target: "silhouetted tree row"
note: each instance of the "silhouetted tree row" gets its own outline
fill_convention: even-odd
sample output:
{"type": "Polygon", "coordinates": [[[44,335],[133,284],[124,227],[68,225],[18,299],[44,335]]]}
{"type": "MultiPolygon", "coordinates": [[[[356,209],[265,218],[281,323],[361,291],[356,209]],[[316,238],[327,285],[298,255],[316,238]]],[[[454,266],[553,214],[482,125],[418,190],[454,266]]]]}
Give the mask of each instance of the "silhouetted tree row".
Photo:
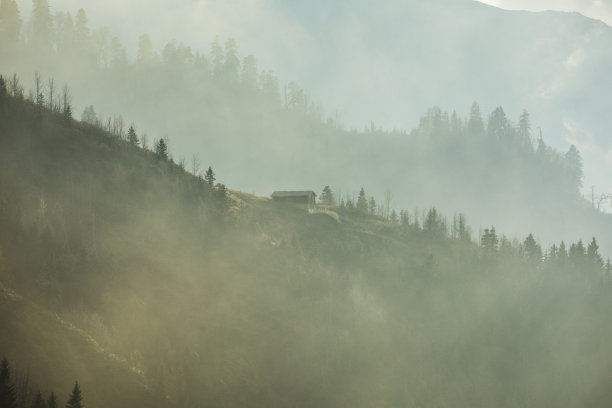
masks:
{"type": "MultiPolygon", "coordinates": [[[[16,379],[14,373],[11,369],[7,359],[4,357],[0,364],[0,408],[58,408],[57,398],[54,392],[49,392],[46,398],[40,390],[31,386],[27,374],[21,379],[16,379]]],[[[83,399],[79,383],[75,382],[68,400],[66,404],[66,408],[83,408],[83,399]]]]}

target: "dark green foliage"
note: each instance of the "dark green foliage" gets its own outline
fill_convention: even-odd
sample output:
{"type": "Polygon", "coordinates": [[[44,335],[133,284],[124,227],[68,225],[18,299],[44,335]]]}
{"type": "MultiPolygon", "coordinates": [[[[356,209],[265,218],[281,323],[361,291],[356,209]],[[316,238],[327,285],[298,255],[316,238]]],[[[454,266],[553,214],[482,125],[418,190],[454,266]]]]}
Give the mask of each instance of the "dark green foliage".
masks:
{"type": "Polygon", "coordinates": [[[7,87],[6,82],[3,76],[1,74],[0,76],[0,99],[6,98],[7,96],[7,87]]]}
{"type": "Polygon", "coordinates": [[[55,392],[51,392],[48,399],[47,400],[47,408],[57,408],[57,399],[54,393],[55,392]]]}
{"type": "Polygon", "coordinates": [[[215,174],[211,167],[209,165],[209,167],[205,173],[204,179],[206,182],[209,188],[211,189],[214,187],[216,178],[215,179],[215,174]]]}
{"type": "MultiPolygon", "coordinates": [[[[529,263],[536,266],[540,264],[542,260],[542,250],[539,244],[535,240],[532,234],[529,234],[523,243],[523,253],[526,260],[529,263]]],[[[555,254],[556,254],[556,249],[554,250],[555,254]]]]}
{"type": "Polygon", "coordinates": [[[577,191],[583,186],[582,181],[583,177],[582,158],[575,145],[571,145],[569,149],[564,158],[565,174],[570,183],[573,188],[577,191]]]}
{"type": "Polygon", "coordinates": [[[484,252],[489,253],[497,251],[498,247],[499,240],[495,231],[495,227],[491,227],[491,229],[484,229],[484,233],[481,237],[481,247],[486,251],[484,252]]]}
{"type": "Polygon", "coordinates": [[[325,186],[321,194],[319,199],[320,199],[321,204],[330,206],[335,205],[335,199],[334,195],[330,186],[325,186]]]}
{"type": "Polygon", "coordinates": [[[470,113],[470,115],[467,126],[467,134],[478,137],[484,135],[484,124],[481,113],[479,104],[477,102],[473,102],[470,113]]]}
{"type": "Polygon", "coordinates": [[[17,401],[15,389],[14,385],[11,379],[10,367],[5,357],[0,364],[0,407],[5,408],[17,408],[17,401]]]}
{"type": "Polygon", "coordinates": [[[46,408],[46,405],[41,392],[38,390],[33,398],[31,406],[31,408],[46,408]]]}
{"type": "Polygon", "coordinates": [[[155,145],[155,153],[158,159],[163,160],[167,160],[168,158],[168,151],[167,144],[164,138],[161,138],[155,145]]]}
{"type": "Polygon", "coordinates": [[[82,400],[83,399],[81,393],[80,386],[79,388],[78,382],[75,382],[72,392],[66,404],[66,408],[81,408],[83,407],[82,400]]]}
{"type": "Polygon", "coordinates": [[[357,199],[356,208],[359,213],[363,214],[367,214],[368,212],[368,200],[367,200],[365,192],[363,188],[360,189],[359,195],[357,199]]]}
{"type": "Polygon", "coordinates": [[[127,139],[129,143],[135,146],[138,146],[139,144],[139,139],[136,133],[133,125],[132,124],[129,128],[127,136],[127,139]]]}

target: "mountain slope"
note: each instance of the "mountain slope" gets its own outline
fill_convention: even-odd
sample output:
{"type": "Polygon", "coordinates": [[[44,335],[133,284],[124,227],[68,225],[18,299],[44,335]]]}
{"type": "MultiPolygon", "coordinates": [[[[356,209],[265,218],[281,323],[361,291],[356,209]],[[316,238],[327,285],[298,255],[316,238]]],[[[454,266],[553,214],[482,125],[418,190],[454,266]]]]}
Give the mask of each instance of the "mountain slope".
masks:
{"type": "Polygon", "coordinates": [[[542,261],[531,255],[538,247],[485,240],[481,246],[470,241],[465,230],[460,239],[450,237],[442,219],[431,211],[424,222],[397,224],[340,207],[310,214],[244,193],[230,190],[228,206],[220,206],[200,180],[169,161],[87,124],[70,121],[31,102],[5,97],[0,106],[0,280],[3,284],[0,320],[0,342],[11,361],[40,369],[40,384],[55,384],[48,366],[68,367],[66,375],[81,375],[88,406],[105,406],[111,398],[149,407],[141,382],[165,404],[187,405],[336,407],[341,406],[470,406],[515,405],[527,400],[538,406],[608,406],[610,396],[606,393],[612,359],[606,340],[612,332],[610,321],[610,268],[605,272],[595,257],[573,247],[567,255],[542,261]]]}

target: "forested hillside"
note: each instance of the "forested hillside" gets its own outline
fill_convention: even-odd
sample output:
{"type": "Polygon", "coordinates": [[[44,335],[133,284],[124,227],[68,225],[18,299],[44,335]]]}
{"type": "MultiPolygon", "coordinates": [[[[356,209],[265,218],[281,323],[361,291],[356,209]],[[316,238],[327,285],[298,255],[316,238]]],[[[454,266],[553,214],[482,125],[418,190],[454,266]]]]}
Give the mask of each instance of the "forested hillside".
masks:
{"type": "Polygon", "coordinates": [[[0,280],[2,284],[0,327],[0,353],[17,366],[29,369],[34,382],[52,390],[69,390],[78,378],[88,407],[173,405],[334,407],[341,406],[609,406],[612,354],[606,340],[612,333],[609,314],[612,307],[610,265],[602,260],[596,240],[565,242],[544,250],[530,235],[517,240],[504,237],[499,228],[488,227],[478,240],[461,215],[452,232],[436,209],[426,210],[424,217],[403,216],[396,222],[363,210],[363,194],[354,207],[327,205],[311,214],[217,185],[212,169],[205,178],[192,175],[170,159],[159,140],[153,152],[139,147],[134,130],[127,139],[70,118],[69,104],[50,111],[42,100],[30,101],[9,96],[0,85],[0,280]]]}
{"type": "MultiPolygon", "coordinates": [[[[601,213],[580,195],[583,172],[578,150],[570,145],[561,153],[547,146],[557,135],[542,134],[537,125],[546,118],[530,118],[527,111],[504,112],[500,106],[490,113],[480,111],[478,106],[457,106],[455,111],[432,107],[413,131],[384,130],[374,124],[361,131],[344,129],[341,116],[325,110],[325,103],[293,82],[280,82],[270,69],[258,67],[255,55],[241,56],[235,39],[211,38],[211,50],[195,50],[176,42],[153,44],[148,36],[120,40],[105,28],[90,28],[84,9],[73,15],[62,10],[51,10],[47,0],[36,1],[32,17],[20,15],[14,0],[4,0],[0,19],[3,33],[0,49],[0,69],[9,74],[16,71],[25,87],[24,98],[41,99],[44,105],[62,104],[64,83],[68,83],[73,115],[124,138],[133,123],[143,145],[153,148],[153,143],[164,138],[175,161],[190,169],[194,163],[207,161],[233,187],[265,196],[278,189],[312,189],[328,184],[346,201],[355,201],[361,186],[380,203],[388,201],[396,211],[435,206],[447,213],[465,212],[478,230],[494,223],[509,234],[524,236],[531,232],[548,247],[556,240],[589,239],[596,234],[607,256],[612,246],[612,216],[601,213]],[[137,55],[129,57],[122,42],[138,42],[137,55]]],[[[14,96],[19,90],[8,88],[14,96]]]]}

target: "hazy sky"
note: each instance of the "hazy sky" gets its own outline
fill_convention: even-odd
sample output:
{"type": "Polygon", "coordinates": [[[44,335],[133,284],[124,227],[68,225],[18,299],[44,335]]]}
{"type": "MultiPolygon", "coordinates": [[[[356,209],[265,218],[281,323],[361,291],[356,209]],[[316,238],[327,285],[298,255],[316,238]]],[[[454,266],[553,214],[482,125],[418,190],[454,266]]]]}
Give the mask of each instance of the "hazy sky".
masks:
{"type": "Polygon", "coordinates": [[[612,0],[480,0],[481,2],[505,9],[514,10],[545,11],[543,10],[575,11],[592,18],[601,20],[612,26],[612,0]]]}

